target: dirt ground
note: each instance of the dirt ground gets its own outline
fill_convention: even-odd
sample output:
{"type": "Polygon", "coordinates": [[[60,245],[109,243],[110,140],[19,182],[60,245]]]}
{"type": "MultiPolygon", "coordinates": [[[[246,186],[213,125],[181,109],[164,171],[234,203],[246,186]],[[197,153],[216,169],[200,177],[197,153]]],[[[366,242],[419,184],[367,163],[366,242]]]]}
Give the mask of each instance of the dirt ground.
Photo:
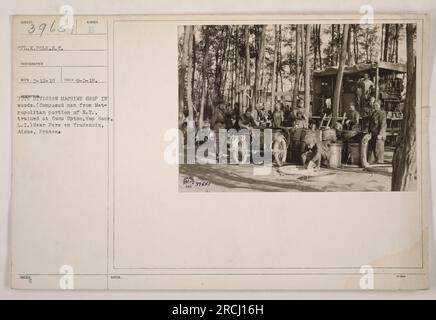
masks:
{"type": "Polygon", "coordinates": [[[387,152],[385,156],[386,164],[381,167],[375,166],[368,169],[359,168],[354,166],[343,166],[337,169],[322,168],[316,172],[308,172],[301,167],[289,164],[281,167],[273,167],[269,175],[254,175],[253,170],[256,166],[251,164],[247,165],[233,165],[227,164],[179,165],[179,191],[184,192],[287,192],[293,191],[318,192],[325,192],[340,191],[345,192],[356,191],[390,191],[392,170],[390,163],[392,156],[392,152],[387,152]]]}

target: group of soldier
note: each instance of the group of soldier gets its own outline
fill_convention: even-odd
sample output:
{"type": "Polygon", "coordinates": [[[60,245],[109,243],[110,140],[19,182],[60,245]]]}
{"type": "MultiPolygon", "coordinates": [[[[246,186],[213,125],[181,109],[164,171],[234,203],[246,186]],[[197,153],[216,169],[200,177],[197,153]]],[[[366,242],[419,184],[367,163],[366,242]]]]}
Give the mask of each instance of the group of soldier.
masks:
{"type": "MultiPolygon", "coordinates": [[[[313,123],[305,108],[303,99],[297,99],[296,108],[279,101],[272,108],[266,109],[264,104],[260,103],[256,105],[250,103],[247,108],[242,108],[239,103],[230,104],[220,103],[214,108],[210,120],[210,126],[212,130],[227,129],[247,129],[256,127],[285,128],[307,128],[313,123]]],[[[350,102],[344,115],[342,122],[338,122],[335,129],[362,132],[366,132],[370,137],[368,144],[368,161],[371,163],[384,163],[384,148],[386,137],[386,132],[387,124],[386,113],[382,108],[382,103],[374,95],[374,84],[366,74],[359,82],[356,92],[356,102],[350,102]]],[[[331,109],[328,105],[324,107],[322,112],[327,116],[331,116],[331,109]]],[[[311,147],[316,148],[316,144],[314,141],[311,147]]],[[[318,157],[320,152],[315,152],[318,157]]]]}
{"type": "MultiPolygon", "coordinates": [[[[363,78],[358,81],[356,91],[356,102],[349,102],[345,115],[342,122],[337,124],[336,129],[342,129],[368,133],[370,137],[368,144],[368,163],[384,163],[384,150],[386,138],[387,120],[387,115],[386,111],[382,109],[382,102],[380,98],[375,96],[375,85],[369,78],[368,74],[365,74],[363,78]],[[357,109],[361,110],[361,115],[357,109]]],[[[323,109],[323,113],[330,117],[332,111],[328,100],[323,109]]]]}
{"type": "Polygon", "coordinates": [[[255,106],[250,104],[244,111],[237,102],[232,108],[230,104],[219,103],[213,112],[210,123],[212,130],[237,128],[238,129],[242,128],[263,127],[282,128],[280,127],[308,128],[308,119],[304,105],[304,101],[300,98],[297,103],[297,107],[293,108],[281,102],[277,102],[272,109],[267,110],[262,102],[255,106]]]}

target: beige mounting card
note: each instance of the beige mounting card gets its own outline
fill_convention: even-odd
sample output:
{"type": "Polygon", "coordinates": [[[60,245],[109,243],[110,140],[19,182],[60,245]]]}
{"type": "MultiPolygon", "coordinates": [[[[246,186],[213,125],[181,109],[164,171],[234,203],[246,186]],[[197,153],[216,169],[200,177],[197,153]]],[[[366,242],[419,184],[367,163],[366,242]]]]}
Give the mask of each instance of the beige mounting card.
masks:
{"type": "Polygon", "coordinates": [[[410,290],[428,288],[428,216],[431,205],[428,144],[430,16],[422,14],[388,14],[366,17],[355,15],[208,15],[12,16],[12,89],[13,153],[11,283],[15,289],[186,289],[257,290],[323,289],[344,290],[410,290]]]}

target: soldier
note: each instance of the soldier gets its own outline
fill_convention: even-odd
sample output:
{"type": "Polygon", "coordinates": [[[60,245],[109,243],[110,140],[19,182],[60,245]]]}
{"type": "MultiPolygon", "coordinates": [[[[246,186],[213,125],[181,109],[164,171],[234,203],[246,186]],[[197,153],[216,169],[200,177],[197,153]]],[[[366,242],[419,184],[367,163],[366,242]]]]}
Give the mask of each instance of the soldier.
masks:
{"type": "Polygon", "coordinates": [[[281,107],[280,103],[276,103],[274,113],[273,111],[272,120],[273,120],[272,122],[273,128],[281,128],[284,120],[284,113],[281,109],[281,107]]]}
{"type": "Polygon", "coordinates": [[[374,110],[374,104],[376,100],[375,97],[370,97],[369,101],[368,102],[363,109],[362,122],[362,127],[363,131],[368,132],[369,124],[371,116],[374,110]]]}
{"type": "Polygon", "coordinates": [[[234,109],[233,107],[235,119],[234,127],[235,129],[239,129],[239,120],[241,116],[242,111],[238,102],[234,103],[234,109]]]}
{"type": "Polygon", "coordinates": [[[254,105],[251,104],[248,109],[250,111],[251,115],[255,122],[258,122],[259,118],[259,113],[257,109],[254,105]]]}
{"type": "Polygon", "coordinates": [[[314,135],[310,135],[305,138],[305,145],[304,150],[301,156],[302,157],[303,165],[305,169],[313,169],[318,170],[322,164],[327,164],[329,157],[328,149],[327,145],[322,142],[318,141],[314,135]]]}
{"type": "Polygon", "coordinates": [[[226,108],[224,103],[219,103],[217,107],[215,109],[212,115],[211,120],[211,125],[213,130],[225,129],[226,128],[225,111],[226,108]]]}
{"type": "Polygon", "coordinates": [[[228,130],[234,127],[234,120],[235,114],[234,110],[231,105],[232,104],[229,104],[226,109],[225,112],[225,128],[228,130]]]}
{"type": "Polygon", "coordinates": [[[366,73],[365,72],[363,81],[361,83],[361,87],[363,91],[363,95],[366,101],[367,100],[368,100],[370,96],[371,92],[374,87],[374,83],[369,79],[369,75],[366,73]]]}
{"type": "Polygon", "coordinates": [[[307,120],[306,111],[304,107],[304,101],[301,99],[299,99],[297,104],[297,108],[295,111],[295,127],[298,128],[307,128],[308,121],[307,120]]]}
{"type": "Polygon", "coordinates": [[[253,116],[252,112],[249,107],[242,116],[241,116],[239,121],[238,124],[241,129],[249,129],[253,127],[257,126],[257,124],[253,116]]]}
{"type": "Polygon", "coordinates": [[[326,98],[324,104],[322,108],[322,115],[331,116],[332,112],[331,103],[331,98],[326,98]]]}
{"type": "Polygon", "coordinates": [[[386,137],[386,126],[387,128],[386,112],[381,109],[380,101],[378,99],[374,104],[374,110],[370,118],[369,125],[369,132],[371,135],[371,139],[368,144],[368,159],[369,163],[373,163],[375,158],[376,163],[384,163],[384,145],[386,137]]]}
{"type": "Polygon", "coordinates": [[[359,123],[360,115],[358,111],[356,111],[354,102],[350,102],[349,105],[349,107],[346,113],[346,114],[345,128],[348,130],[352,130],[356,131],[359,130],[359,123]]]}
{"type": "Polygon", "coordinates": [[[295,120],[295,116],[289,105],[286,105],[282,103],[280,103],[281,109],[283,111],[284,117],[283,126],[288,127],[293,127],[294,125],[295,120]]]}

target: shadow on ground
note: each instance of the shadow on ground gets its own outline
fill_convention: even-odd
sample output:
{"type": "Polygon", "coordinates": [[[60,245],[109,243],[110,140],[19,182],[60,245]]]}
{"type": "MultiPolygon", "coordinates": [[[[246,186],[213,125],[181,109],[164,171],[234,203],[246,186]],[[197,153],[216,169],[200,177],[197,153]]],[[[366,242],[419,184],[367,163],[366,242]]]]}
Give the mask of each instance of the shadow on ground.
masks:
{"type": "Polygon", "coordinates": [[[288,192],[292,191],[309,192],[341,191],[345,192],[352,191],[389,191],[391,182],[391,174],[387,172],[369,172],[362,169],[322,169],[316,176],[307,176],[295,174],[290,175],[282,173],[279,168],[274,167],[268,175],[254,175],[253,171],[256,166],[252,165],[207,164],[203,165],[197,164],[191,165],[179,165],[179,190],[182,192],[253,192],[288,192]]]}

